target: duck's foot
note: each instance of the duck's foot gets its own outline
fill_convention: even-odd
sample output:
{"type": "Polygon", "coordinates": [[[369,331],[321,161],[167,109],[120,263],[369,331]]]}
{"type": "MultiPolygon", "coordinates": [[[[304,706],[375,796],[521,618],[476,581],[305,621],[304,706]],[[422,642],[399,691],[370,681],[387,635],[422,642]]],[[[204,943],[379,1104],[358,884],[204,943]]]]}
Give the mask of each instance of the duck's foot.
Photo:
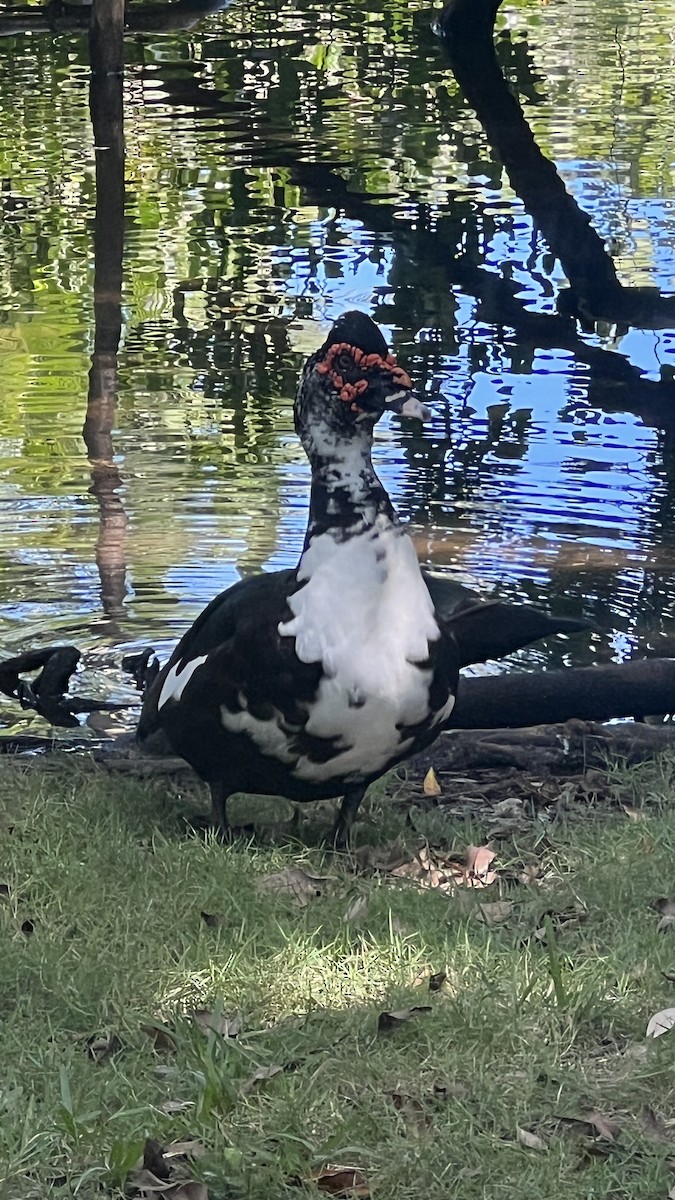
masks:
{"type": "Polygon", "coordinates": [[[349,844],[349,835],[357,813],[367,789],[363,786],[355,786],[344,794],[338,815],[329,841],[335,849],[347,849],[349,844]]]}

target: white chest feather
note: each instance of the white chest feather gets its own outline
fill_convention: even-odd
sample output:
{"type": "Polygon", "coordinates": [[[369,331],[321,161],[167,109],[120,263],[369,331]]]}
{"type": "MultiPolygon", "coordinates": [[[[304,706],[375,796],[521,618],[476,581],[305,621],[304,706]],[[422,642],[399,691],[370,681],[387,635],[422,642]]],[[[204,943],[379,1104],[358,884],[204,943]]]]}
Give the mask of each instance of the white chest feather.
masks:
{"type": "Polygon", "coordinates": [[[401,741],[400,727],[424,721],[428,714],[430,671],[420,666],[429,657],[429,644],[440,637],[432,602],[420,572],[414,548],[405,531],[380,517],[374,528],[339,543],[330,532],[315,537],[301,560],[298,578],[306,584],[288,601],[294,617],[279,626],[280,635],[294,637],[297,656],[304,662],[321,662],[325,672],[306,727],[307,733],[324,738],[338,738],[343,749],[328,764],[299,760],[295,773],[308,780],[323,780],[330,776],[376,772],[408,745],[401,741]]]}

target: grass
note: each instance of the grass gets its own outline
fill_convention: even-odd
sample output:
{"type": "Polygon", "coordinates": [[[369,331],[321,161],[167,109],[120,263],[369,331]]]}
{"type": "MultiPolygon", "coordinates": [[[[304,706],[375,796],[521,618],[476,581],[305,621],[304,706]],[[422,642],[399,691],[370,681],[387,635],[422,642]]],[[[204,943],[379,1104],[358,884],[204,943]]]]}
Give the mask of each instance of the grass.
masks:
{"type": "MultiPolygon", "coordinates": [[[[667,760],[612,777],[612,790],[630,805],[644,805],[645,819],[631,819],[617,806],[564,808],[551,820],[522,821],[497,844],[497,881],[487,889],[426,889],[359,866],[359,859],[325,854],[277,833],[278,840],[227,847],[186,834],[181,818],[188,800],[162,782],[129,782],[64,761],[24,763],[0,759],[0,1198],[119,1196],[133,1189],[131,1173],[148,1137],[162,1144],[196,1138],[202,1152],[184,1168],[208,1189],[208,1199],[318,1196],[314,1179],[328,1163],[352,1166],[362,1171],[361,1194],[396,1200],[507,1198],[665,1198],[675,1181],[668,1164],[675,1154],[675,1032],[645,1040],[648,1017],[674,1003],[675,926],[661,933],[653,901],[675,891],[674,766],[667,760]],[[259,891],[260,880],[291,865],[328,878],[303,908],[288,895],[259,891]],[[235,1039],[204,1032],[188,1014],[207,1009],[212,1024],[238,1013],[243,1029],[235,1039]],[[430,1006],[386,1034],[377,1032],[380,1012],[430,1006]],[[502,924],[487,925],[476,906],[502,898],[513,904],[502,924]],[[430,993],[427,978],[440,970],[448,974],[444,987],[430,993]],[[368,901],[362,916],[343,918],[360,896],[368,901]],[[531,883],[518,881],[524,865],[538,869],[531,883]],[[617,1125],[607,1129],[587,1117],[596,1113],[617,1125]],[[255,1081],[257,1070],[284,1068],[255,1081]]],[[[485,822],[438,809],[415,818],[447,850],[485,841],[485,822]]],[[[371,803],[367,838],[388,841],[397,834],[417,846],[399,796],[388,806],[381,795],[371,803]]],[[[176,1200],[202,1199],[203,1191],[177,1193],[176,1200]]]]}

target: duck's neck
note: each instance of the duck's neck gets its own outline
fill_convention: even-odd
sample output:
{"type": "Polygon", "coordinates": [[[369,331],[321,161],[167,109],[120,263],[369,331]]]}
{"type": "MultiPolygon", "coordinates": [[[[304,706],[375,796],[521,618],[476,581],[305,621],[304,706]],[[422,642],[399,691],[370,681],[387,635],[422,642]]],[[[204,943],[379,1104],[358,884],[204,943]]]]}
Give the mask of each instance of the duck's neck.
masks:
{"type": "Polygon", "coordinates": [[[327,443],[316,436],[302,440],[312,468],[309,517],[304,549],[318,535],[330,532],[339,539],[362,532],[373,526],[379,517],[384,517],[393,524],[398,524],[398,517],[389,498],[374,469],[371,458],[372,436],[368,429],[350,431],[350,436],[343,438],[332,436],[327,443]]]}

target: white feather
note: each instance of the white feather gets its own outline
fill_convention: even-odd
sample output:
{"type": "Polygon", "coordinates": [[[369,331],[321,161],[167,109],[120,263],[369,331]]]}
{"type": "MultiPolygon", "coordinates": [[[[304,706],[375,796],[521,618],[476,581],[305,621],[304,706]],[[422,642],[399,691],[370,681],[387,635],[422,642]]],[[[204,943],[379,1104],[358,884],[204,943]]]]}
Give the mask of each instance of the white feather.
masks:
{"type": "MultiPolygon", "coordinates": [[[[419,569],[414,548],[404,529],[380,515],[373,528],[341,541],[333,530],[315,537],[301,559],[297,578],[306,584],[288,600],[294,618],[278,627],[282,636],[296,638],[295,651],[302,662],[321,662],[325,673],[306,725],[307,733],[324,738],[338,738],[344,749],[326,764],[299,758],[294,773],[304,780],[322,781],[335,776],[373,774],[408,748],[412,739],[401,740],[399,726],[416,724],[427,717],[431,671],[418,666],[429,657],[429,646],[440,634],[432,602],[419,569]]],[[[438,720],[443,720],[453,706],[450,698],[438,720]]]]}
{"type": "Polygon", "coordinates": [[[161,690],[157,706],[158,712],[170,698],[176,702],[181,699],[184,690],[195,671],[206,661],[207,655],[201,655],[192,660],[177,663],[168,671],[161,690]]]}

